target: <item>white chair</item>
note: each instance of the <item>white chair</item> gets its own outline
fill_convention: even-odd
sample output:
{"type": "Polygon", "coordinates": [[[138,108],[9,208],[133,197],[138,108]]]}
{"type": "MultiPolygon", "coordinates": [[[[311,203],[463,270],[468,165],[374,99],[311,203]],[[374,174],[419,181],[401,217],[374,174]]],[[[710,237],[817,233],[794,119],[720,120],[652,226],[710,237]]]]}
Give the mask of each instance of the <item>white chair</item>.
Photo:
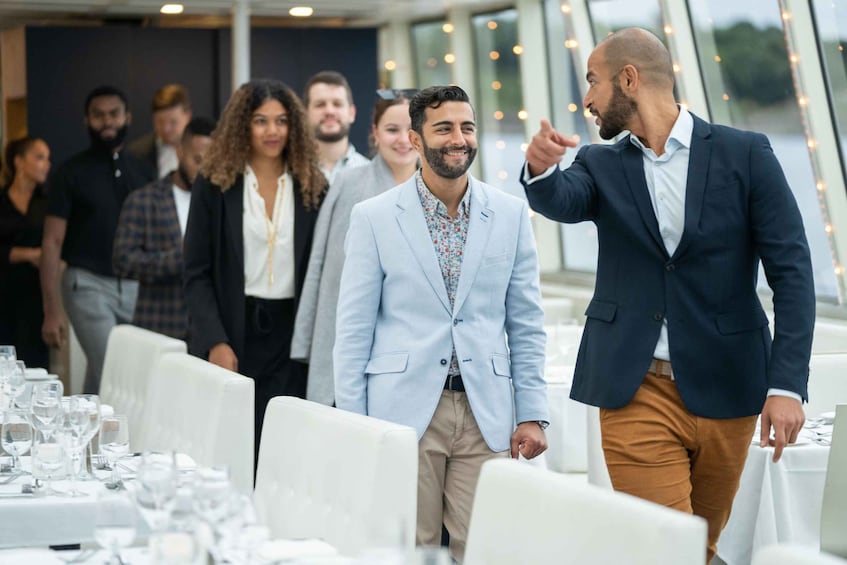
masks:
{"type": "Polygon", "coordinates": [[[475,495],[464,565],[559,565],[566,563],[607,565],[703,564],[706,553],[707,525],[702,518],[665,508],[631,496],[598,488],[576,479],[511,460],[501,459],[487,462],[483,467],[475,495]]]}
{"type": "Polygon", "coordinates": [[[756,552],[753,558],[752,565],[847,565],[847,560],[842,559],[835,556],[824,553],[812,548],[788,545],[777,544],[768,546],[756,552]]]}
{"type": "Polygon", "coordinates": [[[172,450],[189,455],[201,466],[224,465],[229,467],[231,479],[235,487],[244,494],[251,493],[253,485],[254,438],[254,380],[186,354],[172,353],[161,356],[152,370],[141,434],[146,450],[172,450]]]}
{"type": "Polygon", "coordinates": [[[815,417],[823,412],[834,411],[836,404],[847,403],[847,353],[827,353],[825,354],[812,354],[810,361],[810,371],[808,385],[809,402],[803,407],[807,417],[815,417]]]}
{"type": "Polygon", "coordinates": [[[186,353],[186,345],[183,341],[131,325],[118,325],[113,328],[108,339],[99,394],[103,403],[113,406],[116,413],[127,415],[133,448],[142,451],[145,447],[139,434],[142,427],[142,421],[151,371],[159,357],[167,353],[186,353]]]}
{"type": "Polygon", "coordinates": [[[333,546],[343,555],[356,557],[365,550],[382,544],[389,533],[403,540],[408,551],[413,548],[416,523],[417,471],[417,437],[414,429],[292,397],[275,397],[268,405],[264,421],[259,457],[254,500],[259,519],[270,529],[272,538],[320,538],[333,546]]]}
{"type": "Polygon", "coordinates": [[[602,448],[602,440],[599,417],[599,408],[592,406],[587,406],[586,418],[587,452],[587,467],[588,481],[590,484],[608,489],[612,489],[612,485],[602,448]]]}
{"type": "Polygon", "coordinates": [[[823,497],[821,519],[821,550],[847,559],[847,404],[839,404],[836,409],[836,417],[833,429],[832,441],[829,456],[823,497]]]}
{"type": "Polygon", "coordinates": [[[818,320],[815,324],[812,348],[812,354],[823,353],[847,353],[847,324],[843,323],[829,322],[818,320]]]}

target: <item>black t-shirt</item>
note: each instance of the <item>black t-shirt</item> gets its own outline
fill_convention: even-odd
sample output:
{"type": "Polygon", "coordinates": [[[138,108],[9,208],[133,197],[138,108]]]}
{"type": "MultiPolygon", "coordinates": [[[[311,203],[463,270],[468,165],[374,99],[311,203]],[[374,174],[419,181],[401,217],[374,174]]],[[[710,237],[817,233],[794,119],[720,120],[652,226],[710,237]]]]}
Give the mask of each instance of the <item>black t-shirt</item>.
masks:
{"type": "Polygon", "coordinates": [[[112,268],[112,246],[122,205],[129,192],[155,180],[155,172],[147,163],[124,151],[113,153],[90,148],[70,158],[61,166],[51,178],[48,188],[49,204],[47,214],[67,219],[67,228],[61,256],[69,265],[86,269],[99,275],[114,276],[112,268]]]}
{"type": "Polygon", "coordinates": [[[8,258],[12,247],[41,247],[43,224],[47,205],[47,201],[41,187],[37,187],[31,198],[26,214],[22,214],[14,205],[8,195],[8,188],[0,189],[0,311],[12,310],[5,308],[7,301],[16,301],[27,295],[35,295],[40,299],[39,270],[28,262],[12,264],[8,258]]]}

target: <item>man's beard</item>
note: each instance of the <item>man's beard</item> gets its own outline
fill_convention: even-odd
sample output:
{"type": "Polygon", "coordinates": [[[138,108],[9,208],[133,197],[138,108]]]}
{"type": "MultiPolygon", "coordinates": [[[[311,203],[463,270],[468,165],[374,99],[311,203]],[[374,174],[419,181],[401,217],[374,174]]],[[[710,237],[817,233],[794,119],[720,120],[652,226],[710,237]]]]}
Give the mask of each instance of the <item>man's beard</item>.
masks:
{"type": "Polygon", "coordinates": [[[422,136],[421,138],[425,159],[432,169],[438,176],[449,179],[456,179],[465,174],[473,162],[477,153],[477,148],[473,148],[467,145],[459,146],[456,145],[446,146],[439,149],[428,147],[422,136]],[[451,166],[447,163],[445,156],[449,151],[454,151],[456,150],[463,150],[467,152],[467,160],[463,165],[451,166]]]}
{"type": "Polygon", "coordinates": [[[101,134],[101,130],[94,129],[89,126],[88,129],[91,145],[97,149],[111,151],[123,145],[127,135],[128,129],[128,124],[127,124],[117,129],[115,137],[109,138],[104,138],[101,134]]]}
{"type": "Polygon", "coordinates": [[[618,83],[614,81],[613,86],[613,93],[607,111],[601,115],[598,114],[600,118],[600,127],[599,134],[602,139],[608,140],[613,138],[627,128],[627,124],[630,119],[638,109],[637,102],[632,98],[626,96],[618,83]]]}
{"type": "Polygon", "coordinates": [[[320,125],[315,127],[315,136],[318,141],[328,143],[332,143],[340,141],[348,137],[351,127],[340,122],[338,131],[329,133],[323,132],[320,125]]]}

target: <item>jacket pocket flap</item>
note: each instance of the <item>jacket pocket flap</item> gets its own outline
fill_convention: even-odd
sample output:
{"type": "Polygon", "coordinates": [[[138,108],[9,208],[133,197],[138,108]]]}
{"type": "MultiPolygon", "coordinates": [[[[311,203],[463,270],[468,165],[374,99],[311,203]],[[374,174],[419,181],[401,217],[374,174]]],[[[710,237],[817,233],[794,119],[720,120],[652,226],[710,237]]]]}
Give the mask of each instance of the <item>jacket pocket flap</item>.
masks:
{"type": "Polygon", "coordinates": [[[595,300],[592,300],[588,305],[584,314],[588,317],[598,319],[607,322],[611,322],[614,320],[617,308],[617,305],[613,303],[603,302],[595,300]]]}
{"type": "Polygon", "coordinates": [[[368,374],[397,373],[403,372],[407,369],[408,353],[403,352],[399,353],[392,353],[379,355],[369,360],[364,373],[368,374]]]}
{"type": "Polygon", "coordinates": [[[505,355],[499,354],[494,354],[491,356],[492,362],[493,370],[496,375],[506,377],[511,377],[509,358],[505,355]]]}
{"type": "Polygon", "coordinates": [[[763,312],[759,311],[741,311],[722,315],[716,317],[716,323],[719,332],[724,335],[750,331],[764,327],[768,324],[767,318],[763,312]]]}

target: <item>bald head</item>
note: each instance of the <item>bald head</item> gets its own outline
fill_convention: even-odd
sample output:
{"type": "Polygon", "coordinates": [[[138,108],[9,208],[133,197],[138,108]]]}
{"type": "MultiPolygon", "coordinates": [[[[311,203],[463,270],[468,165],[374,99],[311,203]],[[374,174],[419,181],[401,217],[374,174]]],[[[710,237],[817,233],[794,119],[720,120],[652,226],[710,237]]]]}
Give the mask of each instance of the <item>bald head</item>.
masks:
{"type": "Polygon", "coordinates": [[[632,65],[637,69],[641,81],[647,85],[661,89],[672,89],[674,84],[674,76],[671,56],[665,46],[655,35],[641,28],[625,28],[610,35],[598,44],[596,51],[601,54],[609,71],[614,73],[628,65],[632,65]]]}

